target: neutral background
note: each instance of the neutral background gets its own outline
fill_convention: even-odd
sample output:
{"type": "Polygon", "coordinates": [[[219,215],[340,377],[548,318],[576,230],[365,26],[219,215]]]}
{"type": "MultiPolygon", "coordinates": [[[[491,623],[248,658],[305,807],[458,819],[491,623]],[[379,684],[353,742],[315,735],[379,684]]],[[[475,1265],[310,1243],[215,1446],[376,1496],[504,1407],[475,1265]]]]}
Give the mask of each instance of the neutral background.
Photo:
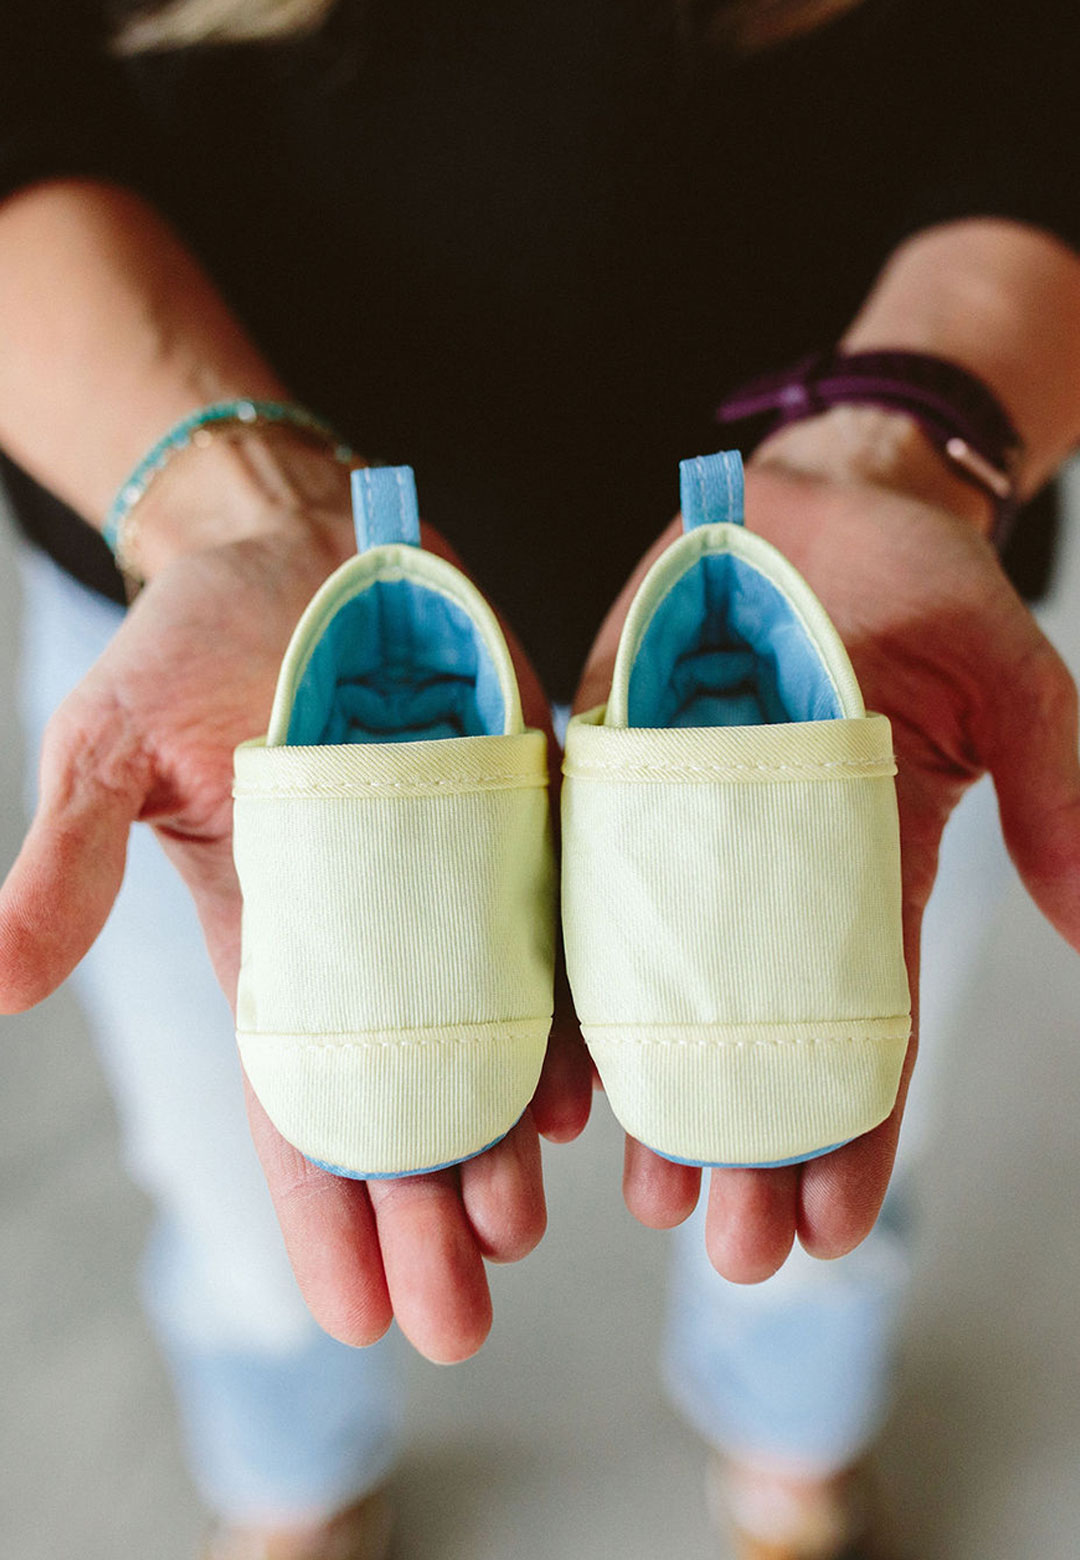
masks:
{"type": "MultiPolygon", "coordinates": [[[[940,1078],[900,1396],[882,1458],[889,1487],[919,1560],[1075,1560],[1080,1540],[1080,1141],[1079,963],[1041,922],[1014,883],[992,919],[940,1078]]],[[[703,1448],[664,1404],[653,1363],[665,1282],[666,1238],[637,1228],[619,1201],[620,1143],[603,1100],[582,1141],[547,1154],[552,1228],[539,1252],[518,1268],[495,1271],[496,1330],[478,1360],[449,1371],[414,1362],[410,1453],[399,1484],[401,1560],[661,1560],[702,1560],[724,1554],[708,1531],[702,1497],[703,1448]]],[[[119,1170],[114,1116],[81,1017],[64,990],[32,1014],[0,1021],[0,1548],[4,1560],[191,1560],[204,1521],[185,1477],[165,1379],[136,1303],[133,1277],[148,1210],[119,1170]]],[[[22,832],[21,754],[10,697],[18,608],[7,527],[0,527],[0,866],[12,860],[22,832]]],[[[1073,473],[1070,535],[1055,597],[1042,615],[1054,639],[1080,671],[1080,484],[1073,473]]]]}

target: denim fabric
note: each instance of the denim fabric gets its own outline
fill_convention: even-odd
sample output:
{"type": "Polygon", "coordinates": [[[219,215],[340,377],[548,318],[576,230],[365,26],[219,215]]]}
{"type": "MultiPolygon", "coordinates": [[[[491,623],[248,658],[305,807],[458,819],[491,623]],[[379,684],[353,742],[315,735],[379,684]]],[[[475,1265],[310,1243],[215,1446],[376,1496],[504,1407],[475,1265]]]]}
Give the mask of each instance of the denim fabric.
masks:
{"type": "Polygon", "coordinates": [[[886,1409],[900,1312],[911,1270],[906,1236],[883,1218],[861,1247],[837,1263],[818,1262],[797,1248],[776,1276],[761,1286],[742,1286],[725,1282],[710,1266],[704,1247],[704,1198],[698,1212],[678,1232],[664,1360],[665,1381],[676,1404],[709,1442],[730,1452],[812,1474],[840,1468],[860,1454],[878,1430],[886,1409]]]}
{"type": "MultiPolygon", "coordinates": [[[[332,1510],[383,1480],[397,1453],[400,1398],[394,1339],[358,1351],[330,1340],[312,1320],[295,1284],[247,1125],[231,1014],[213,976],[190,895],[146,827],[132,829],[125,882],[106,928],[73,977],[118,1106],[127,1170],[154,1202],[157,1220],[144,1268],[144,1297],[181,1405],[192,1473],[208,1508],[230,1521],[287,1518],[332,1510]]],[[[39,554],[23,558],[24,603],[20,693],[29,754],[35,754],[49,714],[103,650],[122,619],[122,611],[73,582],[39,554]]]]}

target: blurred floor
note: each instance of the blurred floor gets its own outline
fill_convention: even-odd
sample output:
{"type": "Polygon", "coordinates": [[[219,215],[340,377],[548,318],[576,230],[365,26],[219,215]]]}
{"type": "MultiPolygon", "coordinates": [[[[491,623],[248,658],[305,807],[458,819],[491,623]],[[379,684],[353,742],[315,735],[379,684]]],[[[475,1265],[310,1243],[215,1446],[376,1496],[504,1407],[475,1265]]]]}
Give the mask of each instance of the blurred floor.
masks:
{"type": "MultiPolygon", "coordinates": [[[[885,1471],[919,1560],[1074,1560],[1080,1529],[1080,1382],[1076,1297],[1080,1290],[1080,1138],[1075,1125],[1080,1092],[1080,968],[1014,885],[989,937],[942,1075],[900,1403],[886,1444],[885,1471]]],[[[701,1501],[702,1450],[662,1401],[653,1362],[663,1296],[666,1239],[636,1227],[620,1205],[618,1138],[602,1099],[581,1143],[547,1153],[552,1228],[539,1252],[520,1267],[493,1272],[497,1326],[478,1360],[449,1371],[414,1361],[410,1452],[400,1480],[400,1560],[716,1560],[701,1501]]],[[[0,1022],[0,1555],[6,1560],[191,1560],[202,1520],[182,1467],[166,1383],[135,1300],[134,1270],[148,1212],[119,1169],[112,1111],[74,1001],[63,991],[35,1012],[0,1022]]],[[[20,755],[14,741],[9,676],[17,610],[8,537],[0,525],[0,731],[0,865],[12,860],[21,832],[20,755]]],[[[1080,670],[1080,481],[1073,480],[1070,535],[1057,592],[1043,619],[1075,670],[1080,670]]]]}

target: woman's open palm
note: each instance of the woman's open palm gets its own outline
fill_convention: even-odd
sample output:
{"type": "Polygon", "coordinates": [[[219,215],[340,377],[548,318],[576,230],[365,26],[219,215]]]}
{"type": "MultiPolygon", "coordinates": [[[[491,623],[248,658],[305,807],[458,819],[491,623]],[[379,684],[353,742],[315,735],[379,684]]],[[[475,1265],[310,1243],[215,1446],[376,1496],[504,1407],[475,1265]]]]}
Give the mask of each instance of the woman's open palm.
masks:
{"type": "MultiPolygon", "coordinates": [[[[280,662],[295,623],[317,586],[350,546],[346,527],[302,534],[277,531],[177,558],[142,592],[108,649],[50,722],[43,747],[38,808],[21,851],[0,893],[0,1011],[20,1011],[47,996],[69,974],[99,933],[122,882],[129,827],[138,819],[150,824],[194,896],[217,977],[232,1000],[240,957],[240,896],[232,859],[232,751],[239,742],[265,729],[280,662]]],[[[589,1111],[589,1078],[585,1060],[555,1037],[534,1108],[499,1146],[454,1170],[368,1184],[336,1177],[312,1165],[280,1137],[248,1089],[250,1123],[297,1278],[314,1315],[332,1334],[357,1345],[380,1337],[394,1315],[419,1350],[442,1362],[462,1358],[480,1346],[491,1322],[484,1259],[510,1262],[528,1253],[543,1234],[545,1215],[537,1128],[564,1139],[580,1131],[589,1111]]],[[[534,675],[516,651],[527,719],[547,727],[546,706],[534,675]]],[[[446,550],[430,531],[425,544],[446,550]]]]}
{"type": "MultiPolygon", "coordinates": [[[[1065,666],[1007,580],[989,544],[965,520],[884,489],[815,481],[752,467],[747,476],[747,523],[780,548],[818,593],[849,650],[868,708],[890,716],[898,765],[906,951],[913,992],[917,991],[919,936],[945,821],[966,787],[988,769],[994,779],[1007,847],[1034,901],[1066,939],[1080,951],[1080,767],[1078,763],[1076,690],[1065,666]]],[[[811,1253],[828,1258],[852,1249],[870,1230],[888,1185],[916,1044],[913,1037],[897,1104],[888,1120],[861,1138],[803,1166],[765,1170],[713,1171],[705,1238],[718,1271],[739,1282],[763,1279],[781,1265],[796,1235],[811,1253]]],[[[646,1224],[665,1227],[686,1217],[698,1199],[701,1171],[664,1161],[631,1139],[627,1151],[625,1190],[631,1210],[646,1224]]],[[[582,709],[605,699],[620,626],[641,571],[675,533],[667,531],[616,603],[597,641],[576,705],[582,709]]]]}

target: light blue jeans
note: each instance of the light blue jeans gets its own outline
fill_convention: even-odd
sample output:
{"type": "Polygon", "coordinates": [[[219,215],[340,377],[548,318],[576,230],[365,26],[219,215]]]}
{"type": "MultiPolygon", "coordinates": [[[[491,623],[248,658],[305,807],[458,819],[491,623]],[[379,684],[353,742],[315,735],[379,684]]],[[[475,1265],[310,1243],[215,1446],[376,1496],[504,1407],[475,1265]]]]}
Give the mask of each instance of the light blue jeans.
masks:
{"type": "Polygon", "coordinates": [[[893,1367],[912,1266],[912,1236],[919,1201],[919,1168],[932,1133],[946,1129],[933,1110],[942,1054],[1012,870],[1000,834],[993,788],[986,778],[968,792],[948,823],[941,849],[938,880],[924,919],[920,987],[920,1051],[907,1104],[897,1163],[882,1214],[868,1238],[850,1255],[829,1263],[810,1258],[797,1245],[782,1270],[764,1285],[740,1287],[721,1280],[706,1260],[703,1233],[704,1203],[678,1232],[663,1359],[665,1382],[677,1406],[706,1439],[727,1451],[795,1473],[824,1476],[854,1461],[876,1438],[890,1406],[893,1367]]]}
{"type": "MultiPolygon", "coordinates": [[[[147,828],[133,829],[125,882],[106,928],[73,977],[118,1105],[127,1167],[156,1207],[156,1223],[144,1266],[144,1300],[175,1382],[194,1477],[208,1507],[230,1521],[283,1521],[328,1512],[382,1481],[398,1456],[402,1392],[393,1339],[360,1351],[332,1342],[310,1319],[293,1279],[246,1125],[231,1017],[211,972],[192,901],[147,828]]],[[[858,1252],[836,1263],[819,1263],[799,1253],[766,1285],[740,1289],[716,1277],[705,1257],[698,1217],[680,1238],[664,1359],[668,1388],[685,1412],[712,1443],[810,1469],[830,1470],[857,1454],[875,1434],[887,1404],[891,1356],[910,1264],[898,1197],[891,1197],[888,1212],[858,1252]]],[[[32,767],[47,718],[100,654],[123,618],[121,611],[70,580],[47,559],[28,551],[21,560],[24,594],[20,696],[32,767]]],[[[942,907],[939,960],[931,932],[925,1003],[931,1033],[947,1027],[949,995],[969,957],[956,938],[976,918],[942,907]]],[[[976,797],[954,831],[958,863],[980,862],[977,883],[956,881],[969,906],[977,892],[984,918],[1005,868],[984,848],[986,799],[976,797]],[[975,831],[981,842],[974,853],[963,837],[975,831]]],[[[922,1094],[932,1068],[920,1063],[922,1094]]]]}
{"type": "MultiPolygon", "coordinates": [[[[174,1379],[193,1475],[207,1507],[228,1520],[282,1522],[334,1509],[383,1480],[397,1457],[401,1398],[393,1338],[362,1351],[333,1342],[310,1318],[295,1283],[248,1130],[231,1014],[212,974],[192,899],[148,828],[137,825],[131,834],[125,881],[105,929],[72,978],[89,1022],[118,1107],[126,1167],[153,1202],[157,1219],[143,1268],[144,1302],[174,1379]]],[[[121,610],[78,585],[38,553],[21,558],[24,592],[20,700],[32,769],[46,719],[104,649],[122,619],[121,610]]]]}

